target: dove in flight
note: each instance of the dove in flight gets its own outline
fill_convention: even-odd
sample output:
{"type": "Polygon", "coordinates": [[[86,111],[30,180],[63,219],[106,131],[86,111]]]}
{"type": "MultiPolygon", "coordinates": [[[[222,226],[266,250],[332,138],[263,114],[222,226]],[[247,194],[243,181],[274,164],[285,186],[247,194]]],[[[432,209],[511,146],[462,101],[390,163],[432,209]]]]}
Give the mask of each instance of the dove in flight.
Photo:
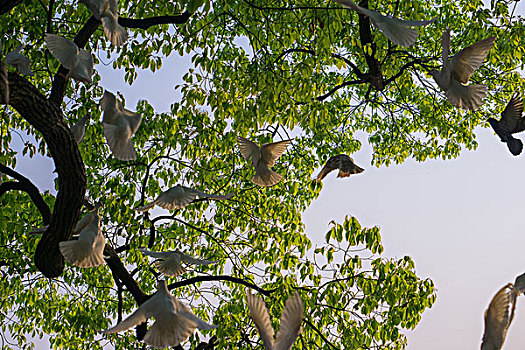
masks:
{"type": "Polygon", "coordinates": [[[80,0],[80,2],[85,4],[91,11],[96,18],[101,21],[106,36],[114,46],[120,46],[127,40],[128,36],[126,29],[121,26],[118,22],[118,0],[80,0]]]}
{"type": "Polygon", "coordinates": [[[19,73],[31,76],[34,76],[34,74],[31,70],[30,66],[31,60],[24,56],[21,52],[24,46],[20,44],[13,52],[7,53],[5,59],[6,63],[16,68],[19,73]]]}
{"type": "Polygon", "coordinates": [[[69,70],[67,77],[88,84],[92,84],[92,79],[94,62],[91,53],[84,49],[79,48],[73,41],[53,34],[45,34],[44,39],[51,53],[65,68],[69,70]]]}
{"type": "Polygon", "coordinates": [[[289,350],[302,330],[301,326],[303,315],[303,304],[298,292],[288,298],[281,316],[279,330],[274,342],[274,332],[265,303],[261,298],[247,291],[247,302],[250,314],[264,344],[265,350],[289,350]]]}
{"type": "Polygon", "coordinates": [[[522,151],[523,147],[522,141],[513,137],[512,134],[521,132],[525,130],[525,118],[522,116],[523,112],[523,103],[522,98],[518,98],[517,96],[513,96],[507,105],[505,109],[501,114],[501,118],[499,121],[493,118],[489,118],[488,121],[495,132],[500,138],[501,142],[505,142],[510,152],[515,156],[519,155],[522,151]]]}
{"type": "Polygon", "coordinates": [[[292,141],[292,139],[271,143],[266,143],[260,147],[255,143],[245,138],[238,136],[238,142],[241,155],[247,160],[251,160],[252,164],[255,168],[256,174],[252,177],[251,181],[260,186],[272,186],[276,184],[281,180],[282,176],[268,168],[274,166],[276,160],[281,156],[292,141]]]}
{"type": "Polygon", "coordinates": [[[177,276],[187,271],[185,267],[182,264],[182,263],[194,265],[208,265],[216,263],[218,261],[211,261],[195,258],[183,253],[179,250],[172,251],[158,252],[154,252],[141,248],[140,251],[144,254],[156,258],[155,264],[159,271],[166,276],[177,276]]]}
{"type": "Polygon", "coordinates": [[[365,170],[355,164],[353,158],[347,155],[343,154],[339,154],[328,159],[328,160],[323,168],[317,176],[316,181],[320,182],[331,172],[336,169],[340,169],[337,177],[348,177],[354,174],[359,174],[365,170]]]}
{"type": "Polygon", "coordinates": [[[403,20],[383,15],[375,11],[364,8],[357,5],[352,0],[333,0],[346,8],[354,10],[360,14],[369,17],[372,24],[386,36],[389,40],[398,45],[408,47],[412,45],[416,42],[418,35],[418,31],[410,28],[411,27],[419,27],[426,26],[435,22],[437,18],[429,20],[417,21],[419,20],[403,20]]]}
{"type": "Polygon", "coordinates": [[[219,200],[225,200],[233,197],[233,193],[225,195],[214,195],[205,193],[199,190],[179,185],[173,187],[162,193],[152,202],[142,207],[136,208],[137,211],[146,211],[152,208],[156,205],[168,210],[182,209],[195,200],[197,196],[210,199],[219,200]]]}
{"type": "Polygon", "coordinates": [[[483,84],[466,86],[471,76],[482,64],[487,55],[489,50],[493,47],[496,37],[490,37],[477,42],[465,48],[458,52],[449,60],[450,46],[450,31],[448,27],[443,33],[442,38],[442,59],[443,63],[441,71],[433,69],[429,72],[433,77],[439,87],[444,91],[450,103],[455,106],[469,110],[475,110],[481,106],[487,93],[487,85],[483,84]]]}
{"type": "Polygon", "coordinates": [[[155,322],[147,332],[143,340],[147,344],[155,348],[163,348],[175,346],[189,337],[193,332],[197,328],[201,330],[209,330],[217,327],[207,323],[192,313],[189,309],[170,293],[165,280],[158,280],[157,292],[142,304],[127,318],[113,327],[101,332],[104,334],[111,334],[127,330],[142,323],[147,321],[151,317],[155,318],[155,322]]]}
{"type": "Polygon", "coordinates": [[[485,312],[484,318],[485,328],[484,334],[482,340],[481,350],[500,350],[504,343],[507,331],[513,319],[516,305],[516,300],[519,295],[525,292],[525,273],[516,278],[514,284],[509,283],[498,291],[491,301],[488,308],[485,312]]]}
{"type": "Polygon", "coordinates": [[[60,250],[65,259],[73,265],[79,267],[96,267],[104,262],[103,253],[105,245],[105,239],[100,228],[100,219],[98,212],[101,204],[97,203],[94,210],[83,217],[77,224],[73,231],[74,234],[79,233],[78,240],[63,241],[58,243],[60,250]]]}
{"type": "Polygon", "coordinates": [[[141,115],[123,108],[122,104],[117,100],[115,95],[105,90],[102,100],[101,98],[100,103],[103,113],[103,124],[105,137],[113,155],[120,160],[127,161],[136,159],[136,151],[131,142],[131,138],[137,131],[141,123],[141,115]]]}
{"type": "Polygon", "coordinates": [[[83,139],[85,135],[85,127],[88,120],[90,119],[91,115],[88,113],[83,117],[75,124],[70,127],[70,129],[72,133],[77,144],[78,146],[83,139]]]}

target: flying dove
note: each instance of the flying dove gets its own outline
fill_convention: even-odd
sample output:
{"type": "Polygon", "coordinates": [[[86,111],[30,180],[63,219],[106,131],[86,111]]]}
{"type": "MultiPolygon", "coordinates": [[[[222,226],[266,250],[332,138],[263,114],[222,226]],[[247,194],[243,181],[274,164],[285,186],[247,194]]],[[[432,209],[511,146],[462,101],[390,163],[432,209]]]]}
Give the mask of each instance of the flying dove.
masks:
{"type": "Polygon", "coordinates": [[[247,302],[250,314],[260,335],[264,344],[265,350],[289,350],[302,330],[301,326],[303,315],[303,304],[298,292],[288,298],[281,316],[279,329],[274,343],[274,332],[265,303],[260,297],[253,295],[247,291],[247,302]]]}
{"type": "Polygon", "coordinates": [[[141,248],[140,251],[144,254],[155,258],[160,260],[155,261],[155,264],[159,271],[166,276],[177,276],[187,271],[185,267],[181,263],[196,265],[209,265],[217,262],[194,258],[181,252],[180,250],[160,252],[154,252],[141,248]]]}
{"type": "Polygon", "coordinates": [[[357,5],[351,0],[333,0],[343,6],[343,7],[357,11],[360,14],[369,17],[372,24],[386,36],[389,40],[398,45],[407,47],[412,45],[416,42],[418,35],[418,31],[408,27],[417,27],[426,26],[435,22],[437,17],[427,21],[409,20],[404,20],[382,15],[378,12],[361,7],[357,5]]]}
{"type": "Polygon", "coordinates": [[[458,52],[449,60],[450,42],[450,31],[448,28],[443,32],[442,39],[442,57],[443,65],[441,71],[433,69],[429,72],[433,77],[439,87],[444,91],[450,103],[455,106],[469,110],[474,110],[480,107],[487,92],[487,85],[483,84],[477,85],[462,85],[468,83],[470,77],[482,64],[489,51],[494,44],[496,38],[492,37],[479,41],[469,46],[458,52]]]}
{"type": "Polygon", "coordinates": [[[515,96],[513,96],[507,105],[505,109],[501,114],[501,118],[498,122],[495,118],[489,118],[488,121],[495,132],[500,138],[502,142],[506,142],[510,152],[515,156],[519,155],[522,151],[523,147],[522,141],[513,137],[512,134],[521,132],[525,130],[525,118],[523,118],[523,103],[522,99],[515,96]]]}
{"type": "Polygon", "coordinates": [[[44,39],[51,53],[65,68],[69,70],[67,77],[77,80],[86,84],[92,84],[92,79],[94,62],[91,53],[84,49],[79,48],[73,41],[53,34],[45,34],[44,39]]]}
{"type": "Polygon", "coordinates": [[[210,199],[219,200],[225,200],[233,197],[233,193],[225,195],[214,195],[205,193],[199,190],[180,185],[176,185],[159,195],[153,202],[142,207],[137,208],[136,210],[141,212],[146,211],[152,208],[156,205],[169,210],[181,209],[185,207],[190,203],[195,200],[197,196],[210,199]]]}
{"type": "Polygon", "coordinates": [[[516,303],[516,299],[520,292],[513,284],[509,283],[498,291],[491,301],[488,308],[485,312],[485,329],[482,341],[481,350],[499,350],[503,345],[507,331],[513,319],[516,303]]]}
{"type": "Polygon", "coordinates": [[[96,18],[101,21],[106,37],[116,46],[120,46],[127,40],[128,36],[127,31],[118,22],[118,0],[80,0],[80,2],[85,4],[91,11],[96,18]]]}
{"type": "Polygon", "coordinates": [[[201,319],[193,314],[189,309],[176,298],[171,295],[167,287],[165,280],[158,280],[158,291],[141,305],[127,318],[113,327],[101,332],[104,334],[111,334],[127,330],[146,321],[151,317],[155,318],[154,324],[148,331],[143,339],[145,343],[155,348],[163,348],[175,346],[189,337],[193,332],[197,328],[201,330],[209,330],[217,327],[205,322],[201,319]]]}
{"type": "Polygon", "coordinates": [[[122,104],[116,99],[115,95],[106,90],[100,102],[101,107],[104,112],[103,119],[104,134],[112,153],[117,159],[127,161],[136,159],[136,152],[132,144],[131,139],[138,129],[141,123],[141,115],[123,108],[122,104]]]}
{"type": "Polygon", "coordinates": [[[13,52],[7,53],[5,59],[6,63],[11,65],[17,69],[19,73],[31,76],[34,76],[34,74],[31,70],[30,66],[31,60],[26,57],[20,53],[23,48],[23,45],[19,45],[13,52]]]}
{"type": "Polygon", "coordinates": [[[105,239],[100,228],[100,218],[98,214],[100,203],[97,203],[93,212],[86,214],[77,224],[73,231],[74,234],[79,233],[78,240],[65,241],[59,242],[59,247],[62,254],[66,260],[75,266],[85,268],[98,266],[104,262],[103,253],[105,245],[105,239]]]}
{"type": "Polygon", "coordinates": [[[88,120],[90,119],[91,115],[88,113],[77,122],[77,123],[70,127],[70,129],[72,133],[77,144],[78,146],[83,139],[85,135],[85,127],[88,120]]]}
{"type": "Polygon", "coordinates": [[[266,143],[260,147],[255,143],[238,135],[238,142],[241,154],[246,160],[251,160],[256,172],[256,174],[252,177],[251,181],[260,186],[272,186],[276,184],[281,180],[282,176],[268,168],[273,166],[275,162],[284,152],[293,139],[285,140],[273,143],[266,143]]]}
{"type": "Polygon", "coordinates": [[[320,182],[331,172],[336,169],[340,169],[337,177],[348,177],[354,174],[359,174],[365,170],[355,164],[353,158],[347,155],[343,154],[339,154],[328,159],[328,160],[323,168],[317,176],[316,181],[320,182]]]}

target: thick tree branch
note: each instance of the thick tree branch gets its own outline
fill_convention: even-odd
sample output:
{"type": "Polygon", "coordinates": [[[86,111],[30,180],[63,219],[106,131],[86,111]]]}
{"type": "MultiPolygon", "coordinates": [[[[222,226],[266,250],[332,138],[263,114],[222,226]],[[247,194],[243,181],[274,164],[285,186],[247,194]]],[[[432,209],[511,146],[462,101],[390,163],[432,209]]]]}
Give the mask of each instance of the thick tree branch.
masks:
{"type": "Polygon", "coordinates": [[[277,290],[277,288],[270,290],[266,290],[252,283],[239,278],[234,277],[226,275],[221,275],[217,276],[199,276],[187,279],[182,281],[169,284],[168,287],[169,290],[195,284],[195,283],[207,281],[227,281],[243,285],[252,289],[253,289],[266,296],[268,296],[277,290]]]}
{"type": "MultiPolygon", "coordinates": [[[[53,278],[58,276],[62,273],[64,266],[64,261],[58,246],[58,242],[69,240],[73,228],[78,220],[86,189],[86,176],[83,162],[77,145],[70,130],[64,121],[62,113],[58,106],[50,102],[41,94],[39,90],[24,78],[15,73],[9,73],[10,105],[43,136],[54,162],[58,176],[58,192],[49,228],[43,235],[37,246],[34,259],[37,268],[47,277],[53,278]]],[[[3,94],[0,94],[0,103],[4,103],[3,94]]]]}
{"type": "Polygon", "coordinates": [[[28,179],[14,170],[0,163],[0,172],[1,172],[19,181],[16,182],[7,182],[0,184],[0,197],[6,192],[10,190],[20,190],[26,192],[30,197],[32,201],[35,205],[41,214],[44,225],[49,225],[51,221],[51,212],[49,207],[41,195],[37,187],[28,179]]]}
{"type": "Polygon", "coordinates": [[[129,28],[143,29],[145,30],[152,26],[156,25],[167,24],[183,24],[187,22],[191,15],[191,14],[186,11],[180,15],[168,16],[159,16],[141,19],[134,19],[119,17],[118,21],[121,26],[129,28]]]}

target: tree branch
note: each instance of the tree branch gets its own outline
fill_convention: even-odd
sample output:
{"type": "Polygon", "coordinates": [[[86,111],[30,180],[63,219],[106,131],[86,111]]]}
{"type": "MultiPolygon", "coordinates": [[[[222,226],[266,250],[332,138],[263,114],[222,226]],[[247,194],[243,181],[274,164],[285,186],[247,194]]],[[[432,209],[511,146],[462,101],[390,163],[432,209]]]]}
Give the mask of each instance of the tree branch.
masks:
{"type": "Polygon", "coordinates": [[[19,181],[16,182],[7,182],[0,184],[0,197],[6,192],[10,190],[20,190],[26,192],[30,197],[32,201],[35,205],[41,214],[44,225],[49,225],[51,221],[51,212],[49,207],[41,195],[37,187],[28,179],[14,170],[0,163],[0,172],[1,172],[19,181]]]}
{"type": "Polygon", "coordinates": [[[252,283],[236,277],[225,275],[221,275],[217,276],[199,276],[191,278],[178,282],[173,283],[168,285],[169,290],[195,284],[195,283],[207,281],[227,281],[243,285],[252,289],[253,289],[266,296],[268,296],[274,292],[279,289],[275,288],[270,290],[266,290],[252,283]]]}
{"type": "Polygon", "coordinates": [[[186,11],[180,15],[166,16],[159,16],[141,19],[134,19],[119,17],[118,21],[121,26],[129,28],[143,29],[145,30],[152,26],[156,25],[167,24],[183,24],[187,22],[191,15],[191,14],[186,11]]]}

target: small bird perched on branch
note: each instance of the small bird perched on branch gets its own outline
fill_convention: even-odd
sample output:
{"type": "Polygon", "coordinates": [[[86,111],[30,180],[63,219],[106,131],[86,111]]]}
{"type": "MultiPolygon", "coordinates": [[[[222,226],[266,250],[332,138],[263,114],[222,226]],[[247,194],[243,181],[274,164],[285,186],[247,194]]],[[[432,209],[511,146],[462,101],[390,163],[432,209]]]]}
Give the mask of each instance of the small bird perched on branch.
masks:
{"type": "Polygon", "coordinates": [[[478,109],[482,104],[487,92],[487,85],[483,84],[466,86],[472,74],[481,66],[489,51],[493,46],[496,38],[492,37],[479,41],[467,47],[456,53],[453,57],[449,59],[450,47],[450,31],[448,27],[442,34],[442,59],[443,63],[441,71],[433,69],[429,72],[433,77],[439,87],[444,91],[450,103],[454,106],[470,110],[478,109]]]}
{"type": "Polygon", "coordinates": [[[233,197],[233,193],[225,195],[214,195],[205,193],[199,190],[179,185],[177,185],[160,194],[153,202],[142,207],[136,208],[137,211],[146,211],[152,208],[156,205],[169,210],[182,209],[195,200],[197,196],[210,199],[219,200],[225,200],[233,197]]]}
{"type": "Polygon", "coordinates": [[[521,132],[525,130],[525,119],[523,116],[523,103],[522,98],[518,98],[517,96],[513,96],[507,105],[505,109],[501,114],[501,118],[498,122],[495,118],[489,118],[488,121],[495,132],[500,138],[501,142],[505,142],[510,152],[515,156],[519,155],[522,151],[523,147],[522,141],[513,137],[512,134],[521,132]]]}
{"type": "Polygon", "coordinates": [[[251,160],[256,172],[251,181],[260,186],[272,186],[276,184],[281,180],[282,176],[268,168],[274,166],[276,160],[281,156],[292,141],[292,139],[271,143],[266,143],[260,147],[255,143],[238,135],[238,142],[241,155],[247,160],[251,160]]]}
{"type": "Polygon", "coordinates": [[[165,280],[158,280],[157,292],[141,305],[127,318],[113,327],[103,331],[100,333],[107,334],[111,334],[127,330],[146,321],[151,317],[155,318],[155,322],[147,332],[143,339],[145,343],[156,348],[163,348],[175,346],[189,337],[193,332],[197,328],[201,330],[209,330],[217,327],[207,323],[192,313],[189,309],[170,293],[165,280]]]}
{"type": "Polygon", "coordinates": [[[286,302],[281,316],[279,330],[274,342],[274,330],[269,317],[268,311],[264,302],[260,297],[253,295],[246,290],[248,309],[257,329],[264,344],[265,350],[289,350],[302,330],[301,326],[303,315],[303,303],[298,292],[288,298],[286,302]]]}
{"type": "Polygon", "coordinates": [[[316,181],[320,182],[331,172],[336,169],[340,169],[339,170],[337,177],[348,177],[354,174],[359,174],[365,170],[355,164],[353,158],[347,155],[343,154],[339,154],[328,159],[328,160],[323,168],[317,176],[316,181]]]}
{"type": "Polygon", "coordinates": [[[370,18],[371,23],[386,36],[389,40],[398,45],[408,47],[412,45],[416,42],[418,35],[418,31],[410,28],[411,27],[422,27],[431,24],[436,21],[437,17],[430,20],[423,21],[415,20],[403,20],[383,15],[375,11],[367,9],[357,5],[352,0],[333,0],[343,6],[343,7],[357,11],[360,14],[370,18]]]}
{"type": "Polygon", "coordinates": [[[140,247],[140,251],[144,254],[156,258],[155,264],[159,271],[166,276],[177,276],[187,271],[185,267],[182,264],[182,263],[194,265],[208,265],[216,263],[218,261],[211,261],[200,259],[194,258],[188,255],[183,253],[178,249],[174,251],[154,252],[141,248],[140,247]]]}

